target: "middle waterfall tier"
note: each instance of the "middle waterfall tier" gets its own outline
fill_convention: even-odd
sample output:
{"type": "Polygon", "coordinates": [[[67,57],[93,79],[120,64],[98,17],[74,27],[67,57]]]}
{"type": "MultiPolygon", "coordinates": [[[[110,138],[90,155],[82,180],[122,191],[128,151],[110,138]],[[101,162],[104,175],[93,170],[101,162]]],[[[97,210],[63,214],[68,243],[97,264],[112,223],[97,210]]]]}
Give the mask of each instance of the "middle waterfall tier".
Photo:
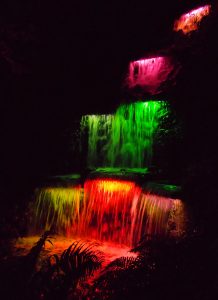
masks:
{"type": "Polygon", "coordinates": [[[81,129],[82,133],[86,133],[88,137],[87,161],[88,167],[94,168],[97,167],[110,167],[133,168],[144,168],[152,165],[153,147],[157,134],[164,130],[164,121],[169,114],[169,107],[167,102],[161,101],[154,101],[142,102],[140,101],[135,103],[121,105],[116,111],[114,115],[87,115],[82,117],[81,124],[81,129]]]}

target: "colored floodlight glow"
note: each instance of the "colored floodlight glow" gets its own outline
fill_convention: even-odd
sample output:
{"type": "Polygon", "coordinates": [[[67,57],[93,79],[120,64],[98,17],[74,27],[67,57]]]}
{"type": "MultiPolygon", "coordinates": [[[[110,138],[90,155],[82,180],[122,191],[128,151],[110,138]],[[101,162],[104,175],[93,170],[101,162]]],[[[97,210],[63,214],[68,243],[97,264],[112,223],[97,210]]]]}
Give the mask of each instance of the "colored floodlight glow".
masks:
{"type": "Polygon", "coordinates": [[[143,169],[150,166],[152,160],[153,146],[156,136],[159,131],[163,131],[162,122],[169,114],[170,110],[166,102],[162,101],[147,101],[145,102],[139,101],[134,103],[122,105],[119,106],[114,115],[91,115],[83,116],[81,122],[81,133],[87,132],[88,140],[88,148],[87,159],[88,167],[104,167],[106,166],[112,168],[134,168],[137,173],[139,169],[143,169]]]}
{"type": "Polygon", "coordinates": [[[160,87],[168,78],[170,74],[174,68],[172,63],[168,57],[164,56],[155,57],[151,58],[137,60],[129,63],[129,71],[127,81],[129,88],[133,88],[138,86],[148,93],[153,94],[160,92],[160,87]]]}
{"type": "Polygon", "coordinates": [[[210,14],[211,9],[211,5],[206,5],[193,10],[187,13],[182,15],[179,19],[175,21],[174,26],[174,31],[178,31],[180,30],[185,34],[187,34],[198,29],[200,23],[204,17],[205,17],[210,14]]]}
{"type": "Polygon", "coordinates": [[[137,202],[140,198],[142,190],[135,182],[122,180],[106,178],[106,179],[85,180],[84,189],[84,195],[83,210],[78,228],[78,235],[87,237],[103,241],[111,242],[131,246],[133,240],[134,230],[132,221],[133,217],[133,203],[137,202]]]}
{"type": "Polygon", "coordinates": [[[148,167],[152,164],[153,147],[156,135],[159,130],[163,130],[162,126],[162,122],[169,114],[169,108],[167,103],[163,101],[149,101],[145,102],[140,101],[129,104],[120,105],[116,111],[112,125],[111,136],[108,142],[107,165],[115,167],[116,166],[126,168],[130,167],[133,168],[139,168],[148,167]]]}
{"type": "Polygon", "coordinates": [[[169,231],[171,226],[173,225],[175,232],[177,236],[183,232],[184,228],[184,216],[185,214],[184,205],[181,200],[152,194],[148,193],[143,193],[140,199],[137,204],[137,209],[134,215],[134,220],[135,224],[134,229],[135,234],[134,235],[135,242],[140,239],[142,234],[146,234],[156,236],[162,236],[166,235],[169,231]]]}
{"type": "Polygon", "coordinates": [[[82,190],[80,185],[76,186],[70,187],[48,187],[37,189],[35,193],[35,197],[36,199],[34,208],[35,218],[35,227],[39,228],[42,230],[48,230],[52,229],[60,233],[66,233],[69,228],[74,224],[78,222],[80,216],[82,203],[82,190]]]}
{"type": "Polygon", "coordinates": [[[173,233],[177,236],[183,231],[184,217],[184,206],[180,199],[174,199],[145,192],[134,181],[108,178],[87,179],[84,184],[84,190],[81,186],[67,187],[47,187],[36,190],[36,200],[34,209],[35,213],[35,228],[41,231],[53,229],[56,233],[75,238],[79,238],[92,239],[131,247],[137,244],[141,237],[146,234],[159,236],[163,236],[167,234],[173,229],[173,233]]]}
{"type": "Polygon", "coordinates": [[[106,147],[111,131],[112,124],[113,120],[113,115],[108,114],[108,115],[83,115],[80,123],[81,131],[83,134],[86,130],[87,131],[88,137],[88,150],[87,159],[88,167],[94,167],[98,166],[99,161],[104,161],[104,157],[106,156],[106,147]]]}
{"type": "Polygon", "coordinates": [[[126,181],[110,180],[106,179],[108,180],[101,180],[97,181],[96,186],[96,187],[99,191],[100,192],[116,192],[121,191],[125,193],[129,192],[129,191],[135,187],[135,183],[126,181]]]}
{"type": "Polygon", "coordinates": [[[143,235],[148,234],[165,236],[169,230],[169,221],[175,223],[177,231],[181,229],[177,225],[178,221],[183,220],[183,211],[181,201],[148,193],[143,193],[142,188],[138,186],[135,182],[108,178],[99,179],[86,180],[84,187],[84,193],[83,210],[79,219],[78,236],[82,236],[98,240],[116,243],[131,246],[136,245],[143,235]],[[175,212],[179,211],[179,216],[175,218],[175,212]],[[180,220],[177,218],[181,216],[180,220]]]}

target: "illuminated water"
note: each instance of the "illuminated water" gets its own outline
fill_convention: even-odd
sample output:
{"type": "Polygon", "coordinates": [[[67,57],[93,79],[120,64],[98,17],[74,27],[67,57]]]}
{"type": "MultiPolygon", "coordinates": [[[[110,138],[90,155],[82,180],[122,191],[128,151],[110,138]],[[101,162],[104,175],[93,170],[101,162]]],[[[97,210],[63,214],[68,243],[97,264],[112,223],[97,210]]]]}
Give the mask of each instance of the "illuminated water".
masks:
{"type": "Polygon", "coordinates": [[[75,187],[57,188],[45,188],[38,190],[36,194],[35,219],[35,227],[42,230],[54,229],[57,233],[74,238],[85,238],[97,240],[109,243],[114,243],[118,245],[132,246],[136,244],[144,234],[158,235],[162,236],[168,234],[173,224],[173,232],[178,236],[183,230],[184,208],[181,201],[144,192],[135,182],[124,180],[116,180],[108,178],[103,179],[87,180],[84,185],[84,190],[79,186],[75,187]]]}
{"type": "Polygon", "coordinates": [[[119,106],[114,115],[93,115],[83,116],[81,122],[81,129],[83,133],[87,129],[88,137],[88,152],[87,159],[88,167],[137,168],[145,168],[150,166],[152,162],[153,146],[157,132],[163,131],[163,119],[169,114],[169,108],[167,103],[163,101],[154,101],[142,102],[138,102],[119,106]]]}
{"type": "MultiPolygon", "coordinates": [[[[129,247],[135,246],[142,236],[146,234],[163,236],[168,234],[173,228],[174,234],[179,235],[183,230],[184,209],[181,201],[162,196],[151,192],[148,187],[144,189],[135,182],[128,179],[116,179],[125,177],[130,178],[130,174],[136,174],[140,173],[142,177],[149,172],[149,168],[152,164],[153,148],[157,133],[162,134],[164,121],[169,113],[169,108],[167,103],[163,101],[139,101],[135,103],[120,105],[114,115],[91,115],[83,116],[81,122],[81,132],[83,137],[87,138],[87,165],[92,168],[96,168],[95,172],[90,173],[90,178],[85,181],[83,185],[78,184],[82,179],[78,174],[74,176],[57,176],[63,186],[45,187],[37,190],[35,196],[36,200],[34,206],[34,227],[36,233],[51,229],[55,233],[76,239],[87,239],[96,240],[106,243],[129,247]],[[99,171],[100,177],[93,179],[99,171]],[[67,186],[62,183],[67,180],[67,186]],[[69,185],[72,179],[73,185],[69,185]]],[[[166,191],[176,190],[174,186],[167,185],[166,191]]]]}
{"type": "Polygon", "coordinates": [[[174,67],[172,63],[168,57],[162,56],[150,58],[141,59],[136,61],[130,62],[129,67],[129,71],[127,81],[129,88],[139,87],[143,90],[151,94],[156,94],[160,91],[160,87],[168,78],[171,72],[173,71],[174,67]]]}
{"type": "Polygon", "coordinates": [[[86,115],[82,117],[80,125],[81,125],[81,130],[83,134],[87,129],[88,139],[88,148],[87,161],[88,167],[95,167],[99,165],[104,165],[104,157],[106,156],[107,150],[107,145],[109,137],[110,137],[113,118],[113,115],[86,115]]]}
{"type": "Polygon", "coordinates": [[[116,111],[112,125],[111,136],[108,145],[107,159],[108,159],[107,165],[114,167],[137,168],[141,168],[150,166],[152,161],[153,147],[155,136],[158,130],[161,130],[161,122],[167,115],[169,111],[167,103],[163,101],[150,101],[148,102],[138,102],[130,104],[121,105],[116,111]]]}
{"type": "Polygon", "coordinates": [[[51,229],[56,232],[61,233],[67,234],[67,232],[74,224],[78,224],[81,212],[82,204],[82,190],[80,185],[76,186],[68,187],[49,187],[37,189],[35,195],[36,200],[34,204],[34,227],[38,229],[45,230],[49,230],[51,229]]]}
{"type": "Polygon", "coordinates": [[[182,15],[179,19],[175,21],[174,26],[174,31],[181,31],[184,33],[182,34],[187,34],[193,31],[197,30],[203,18],[209,15],[211,10],[211,5],[204,5],[206,6],[202,6],[196,9],[194,9],[189,12],[182,15]]]}

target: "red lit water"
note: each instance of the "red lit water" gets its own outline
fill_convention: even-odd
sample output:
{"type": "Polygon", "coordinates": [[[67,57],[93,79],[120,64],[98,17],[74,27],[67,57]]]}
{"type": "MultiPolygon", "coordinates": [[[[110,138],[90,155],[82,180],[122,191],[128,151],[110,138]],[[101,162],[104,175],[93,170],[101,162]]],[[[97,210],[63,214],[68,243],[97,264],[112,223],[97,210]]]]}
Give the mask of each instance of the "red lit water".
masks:
{"type": "Polygon", "coordinates": [[[172,224],[174,229],[174,234],[179,234],[183,229],[184,210],[182,201],[156,195],[145,192],[133,181],[105,178],[99,179],[85,180],[84,189],[80,187],[54,188],[52,192],[49,187],[49,192],[43,189],[37,193],[36,206],[37,208],[35,218],[37,227],[43,230],[51,228],[55,228],[56,232],[72,238],[92,239],[127,247],[131,247],[137,244],[141,237],[146,234],[163,236],[168,233],[172,224]]]}
{"type": "Polygon", "coordinates": [[[165,82],[170,74],[173,70],[173,66],[169,58],[164,56],[157,57],[149,58],[145,59],[141,59],[136,61],[130,62],[129,67],[128,82],[128,86],[131,88],[139,86],[145,91],[151,94],[155,94],[159,92],[161,84],[165,82]]]}

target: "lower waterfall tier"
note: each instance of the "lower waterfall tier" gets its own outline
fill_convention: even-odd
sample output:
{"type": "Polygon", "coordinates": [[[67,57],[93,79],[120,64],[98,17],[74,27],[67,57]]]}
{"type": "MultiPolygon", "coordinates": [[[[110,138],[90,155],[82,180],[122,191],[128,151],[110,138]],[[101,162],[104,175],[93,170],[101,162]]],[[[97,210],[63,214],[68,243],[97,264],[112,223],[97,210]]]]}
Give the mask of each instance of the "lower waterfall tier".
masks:
{"type": "Polygon", "coordinates": [[[135,245],[143,235],[147,235],[163,236],[168,234],[179,235],[183,232],[185,214],[184,205],[181,200],[155,194],[151,191],[146,190],[133,181],[108,178],[101,178],[97,179],[87,179],[83,187],[79,185],[63,187],[46,187],[36,190],[34,208],[34,231],[52,230],[60,234],[74,237],[89,238],[126,245],[131,247],[135,245]]]}

